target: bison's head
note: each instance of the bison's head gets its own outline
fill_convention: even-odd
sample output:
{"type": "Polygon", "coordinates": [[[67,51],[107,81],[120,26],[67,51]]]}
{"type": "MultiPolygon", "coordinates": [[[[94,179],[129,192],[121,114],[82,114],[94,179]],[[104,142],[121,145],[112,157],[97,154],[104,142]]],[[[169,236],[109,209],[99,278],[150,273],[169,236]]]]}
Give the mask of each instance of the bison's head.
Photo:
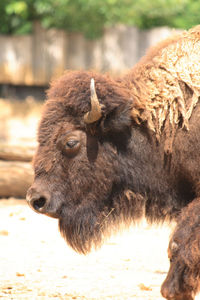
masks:
{"type": "Polygon", "coordinates": [[[200,248],[199,237],[199,230],[200,214],[199,197],[193,201],[186,207],[182,210],[180,215],[177,220],[177,225],[173,233],[169,243],[168,252],[168,256],[170,260],[170,267],[166,278],[162,285],[161,292],[163,296],[167,299],[184,300],[193,300],[195,295],[200,289],[199,279],[200,277],[199,267],[200,262],[199,255],[200,248]]]}
{"type": "Polygon", "coordinates": [[[38,134],[39,145],[34,160],[35,181],[27,193],[27,199],[30,205],[35,211],[58,219],[61,232],[68,242],[75,250],[84,253],[90,250],[92,245],[100,244],[111,215],[116,216],[120,213],[118,208],[120,200],[128,188],[125,184],[128,173],[128,167],[124,168],[124,156],[129,156],[129,142],[131,135],[131,126],[132,122],[131,113],[132,103],[129,92],[119,83],[105,76],[87,72],[69,72],[58,81],[54,83],[48,93],[48,98],[40,124],[38,134]],[[91,78],[95,81],[91,83],[91,78]]]}
{"type": "Polygon", "coordinates": [[[194,294],[196,293],[197,277],[194,282],[193,274],[197,275],[192,271],[181,256],[181,248],[179,244],[172,239],[169,244],[168,254],[170,261],[170,268],[166,278],[162,285],[161,289],[161,293],[163,297],[169,300],[194,300],[194,294]]]}

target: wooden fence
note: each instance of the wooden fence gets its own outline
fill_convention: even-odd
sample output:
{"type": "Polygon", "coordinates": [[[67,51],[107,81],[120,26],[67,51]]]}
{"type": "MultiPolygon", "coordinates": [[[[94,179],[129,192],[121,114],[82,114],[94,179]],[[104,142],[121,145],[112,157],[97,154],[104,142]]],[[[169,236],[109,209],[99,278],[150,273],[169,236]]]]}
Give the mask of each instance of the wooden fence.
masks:
{"type": "Polygon", "coordinates": [[[29,86],[43,86],[48,84],[51,79],[59,76],[67,69],[93,69],[103,72],[108,71],[114,73],[120,73],[125,71],[133,66],[145,52],[148,47],[154,44],[158,41],[170,35],[173,30],[166,27],[157,28],[150,30],[142,31],[134,27],[129,27],[122,25],[105,29],[104,35],[99,40],[87,40],[82,34],[76,33],[67,33],[64,31],[51,29],[47,31],[41,28],[40,24],[35,24],[33,35],[19,36],[0,36],[0,84],[26,85],[29,86]]]}

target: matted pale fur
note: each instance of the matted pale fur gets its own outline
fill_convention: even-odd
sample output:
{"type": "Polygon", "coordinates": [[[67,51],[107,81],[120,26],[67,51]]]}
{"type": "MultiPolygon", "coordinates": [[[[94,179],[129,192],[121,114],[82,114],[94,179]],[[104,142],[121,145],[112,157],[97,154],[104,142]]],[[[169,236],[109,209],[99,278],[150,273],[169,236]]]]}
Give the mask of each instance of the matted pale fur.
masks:
{"type": "Polygon", "coordinates": [[[135,121],[139,123],[146,121],[149,128],[154,131],[158,140],[159,140],[162,132],[165,132],[166,137],[165,152],[171,152],[175,131],[179,125],[189,131],[189,120],[200,96],[200,25],[189,31],[177,36],[174,36],[152,48],[147,54],[133,69],[127,77],[131,80],[129,88],[131,88],[134,100],[134,107],[132,111],[132,115],[135,121]]]}

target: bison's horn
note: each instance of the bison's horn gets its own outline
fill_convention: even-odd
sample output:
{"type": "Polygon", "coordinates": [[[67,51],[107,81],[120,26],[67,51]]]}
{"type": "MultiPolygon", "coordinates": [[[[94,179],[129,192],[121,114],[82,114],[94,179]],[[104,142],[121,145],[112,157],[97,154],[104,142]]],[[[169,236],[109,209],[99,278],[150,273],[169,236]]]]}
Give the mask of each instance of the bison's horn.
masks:
{"type": "Polygon", "coordinates": [[[95,83],[93,78],[92,77],[90,85],[91,97],[91,111],[87,112],[84,116],[84,121],[87,125],[88,124],[98,121],[101,118],[102,114],[101,107],[100,103],[99,103],[95,88],[95,83]]]}

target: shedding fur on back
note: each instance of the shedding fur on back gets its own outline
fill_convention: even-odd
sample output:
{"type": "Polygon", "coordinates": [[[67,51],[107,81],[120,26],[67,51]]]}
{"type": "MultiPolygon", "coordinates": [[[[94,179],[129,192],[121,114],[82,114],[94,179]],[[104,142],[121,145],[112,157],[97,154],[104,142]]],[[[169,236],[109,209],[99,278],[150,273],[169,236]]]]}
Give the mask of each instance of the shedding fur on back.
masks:
{"type": "Polygon", "coordinates": [[[149,129],[155,132],[158,142],[160,139],[162,131],[165,135],[165,153],[171,154],[175,133],[177,128],[184,128],[189,131],[189,120],[200,96],[200,26],[198,26],[180,35],[176,35],[160,43],[155,47],[153,47],[141,61],[125,76],[123,80],[133,95],[134,106],[132,112],[133,119],[138,123],[146,122],[149,129]]]}

